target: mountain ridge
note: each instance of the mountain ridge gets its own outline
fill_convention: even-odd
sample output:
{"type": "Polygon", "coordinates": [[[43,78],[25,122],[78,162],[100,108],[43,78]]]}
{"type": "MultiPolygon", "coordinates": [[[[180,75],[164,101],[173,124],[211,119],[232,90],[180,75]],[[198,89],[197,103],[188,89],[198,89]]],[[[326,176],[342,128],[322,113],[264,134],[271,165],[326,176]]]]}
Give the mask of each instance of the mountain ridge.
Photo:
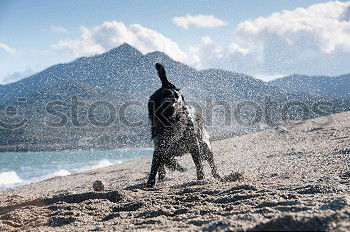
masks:
{"type": "MultiPolygon", "coordinates": [[[[148,97],[161,86],[154,67],[155,62],[160,62],[165,66],[170,81],[182,90],[185,99],[202,107],[203,113],[210,102],[223,102],[233,108],[238,102],[253,101],[261,107],[265,107],[266,96],[271,96],[274,102],[281,103],[295,99],[311,103],[321,99],[319,95],[305,94],[299,91],[288,91],[284,82],[288,81],[293,84],[288,78],[271,83],[260,80],[248,75],[220,69],[212,69],[198,70],[174,60],[162,52],[152,52],[144,55],[135,48],[126,43],[105,53],[89,57],[80,57],[71,62],[54,65],[23,80],[0,87],[0,112],[4,112],[8,105],[16,106],[28,120],[27,124],[23,127],[10,131],[0,127],[0,150],[18,150],[83,148],[111,148],[127,146],[145,146],[150,144],[146,102],[148,97]],[[109,103],[118,109],[124,104],[135,101],[139,102],[142,106],[129,112],[127,118],[141,119],[142,125],[134,127],[127,127],[117,114],[115,122],[107,127],[101,128],[87,123],[89,119],[86,114],[92,104],[101,101],[109,103]],[[47,126],[47,120],[58,119],[47,113],[46,107],[49,102],[63,102],[64,106],[59,106],[59,111],[67,117],[66,124],[58,128],[47,126]],[[84,126],[75,126],[72,117],[71,108],[75,98],[85,104],[85,108],[81,107],[77,113],[83,122],[84,126]],[[81,141],[86,141],[86,138],[95,138],[88,143],[89,147],[81,147],[81,141]],[[17,98],[27,98],[26,104],[18,103],[17,98]]],[[[227,116],[224,109],[218,108],[213,109],[213,120],[208,125],[210,133],[214,136],[235,135],[257,130],[260,125],[240,125],[235,121],[229,125],[225,125],[223,118],[227,116]]],[[[7,121],[12,118],[0,113],[0,122],[7,121]]],[[[332,110],[336,112],[344,111],[349,108],[342,107],[332,110]]],[[[105,119],[104,112],[98,112],[98,118],[105,119]]],[[[255,112],[248,111],[247,118],[255,112]]],[[[281,116],[275,115],[274,120],[281,116]]],[[[233,109],[228,113],[233,114],[233,109]]],[[[210,115],[204,116],[210,119],[210,115]]]]}
{"type": "MultiPolygon", "coordinates": [[[[316,82],[321,80],[324,81],[334,81],[341,78],[350,79],[350,74],[345,74],[337,76],[324,76],[312,75],[294,74],[269,81],[264,81],[254,77],[254,76],[227,70],[216,68],[202,69],[198,70],[174,60],[162,52],[156,51],[143,54],[134,47],[124,42],[123,44],[104,53],[88,57],[80,57],[70,62],[55,64],[43,70],[18,81],[0,86],[2,93],[9,92],[13,92],[13,89],[24,89],[30,92],[25,86],[31,86],[35,84],[29,80],[34,79],[34,82],[46,81],[42,77],[42,79],[36,77],[40,76],[53,77],[56,69],[62,70],[61,69],[67,66],[81,65],[85,63],[97,62],[105,57],[109,57],[109,59],[117,59],[121,62],[117,63],[122,66],[121,61],[125,66],[125,62],[128,61],[134,64],[141,65],[145,58],[153,62],[162,61],[176,63],[186,67],[189,70],[199,72],[197,73],[215,72],[219,74],[231,75],[237,78],[250,78],[270,84],[272,86],[276,86],[285,91],[304,93],[306,91],[299,87],[295,91],[296,86],[290,83],[297,81],[298,84],[306,80],[316,82]],[[288,87],[284,86],[287,84],[289,85],[288,87]]],[[[5,96],[1,96],[0,103],[3,103],[10,98],[5,96]]],[[[60,78],[52,78],[47,81],[56,81],[60,78]]],[[[40,85],[37,89],[41,90],[40,85]]],[[[45,84],[43,88],[48,87],[45,84]]],[[[313,83],[312,87],[316,85],[313,83]]],[[[109,66],[113,68],[113,65],[109,66]]]]}
{"type": "Polygon", "coordinates": [[[286,92],[293,92],[313,94],[325,97],[329,96],[338,97],[350,97],[350,74],[345,74],[338,76],[311,76],[305,75],[295,74],[288,76],[284,77],[268,82],[274,86],[278,86],[282,90],[286,92]]]}

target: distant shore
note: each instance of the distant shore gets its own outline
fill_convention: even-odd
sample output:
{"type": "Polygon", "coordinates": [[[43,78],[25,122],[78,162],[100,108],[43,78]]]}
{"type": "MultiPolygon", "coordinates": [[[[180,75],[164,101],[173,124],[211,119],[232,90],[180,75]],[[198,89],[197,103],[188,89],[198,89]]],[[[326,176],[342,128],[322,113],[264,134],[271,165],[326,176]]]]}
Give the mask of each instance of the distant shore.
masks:
{"type": "Polygon", "coordinates": [[[77,146],[61,144],[57,144],[59,145],[51,145],[47,146],[41,145],[18,145],[0,146],[0,153],[5,152],[34,152],[55,151],[66,151],[87,150],[109,150],[113,149],[138,148],[152,148],[152,146],[147,146],[143,145],[137,146],[133,146],[131,147],[127,145],[123,146],[77,146]]]}
{"type": "MultiPolygon", "coordinates": [[[[153,145],[151,140],[151,138],[149,143],[140,144],[139,146],[134,146],[136,145],[131,146],[127,144],[123,145],[117,144],[119,145],[102,145],[98,146],[92,145],[78,145],[56,144],[52,145],[34,144],[20,144],[12,145],[0,146],[0,153],[7,152],[33,152],[56,151],[65,151],[88,150],[109,150],[114,149],[137,148],[153,148],[153,145]]],[[[212,141],[215,141],[234,137],[238,136],[238,135],[231,133],[232,134],[227,134],[219,136],[212,137],[212,141]]]]}

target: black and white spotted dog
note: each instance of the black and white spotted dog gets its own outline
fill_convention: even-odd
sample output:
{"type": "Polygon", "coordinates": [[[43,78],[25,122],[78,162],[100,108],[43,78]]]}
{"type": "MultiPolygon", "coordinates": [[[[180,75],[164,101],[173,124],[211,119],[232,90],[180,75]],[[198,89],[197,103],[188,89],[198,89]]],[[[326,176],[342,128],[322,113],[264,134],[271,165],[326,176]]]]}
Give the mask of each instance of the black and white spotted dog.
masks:
{"type": "Polygon", "coordinates": [[[152,138],[154,142],[155,149],[153,157],[150,175],[147,184],[148,187],[154,187],[157,173],[159,173],[159,181],[164,180],[166,174],[165,170],[165,166],[172,170],[185,171],[185,169],[178,164],[175,159],[176,156],[181,156],[186,153],[190,153],[196,166],[197,176],[198,180],[204,179],[203,165],[202,161],[208,161],[211,168],[211,172],[214,178],[221,179],[213,159],[213,155],[210,142],[210,138],[205,128],[203,120],[200,114],[196,111],[194,107],[186,104],[182,95],[176,87],[168,81],[164,67],[157,62],[156,67],[160,79],[162,83],[162,87],[155,92],[150,98],[148,104],[149,118],[151,122],[152,130],[152,138]]]}

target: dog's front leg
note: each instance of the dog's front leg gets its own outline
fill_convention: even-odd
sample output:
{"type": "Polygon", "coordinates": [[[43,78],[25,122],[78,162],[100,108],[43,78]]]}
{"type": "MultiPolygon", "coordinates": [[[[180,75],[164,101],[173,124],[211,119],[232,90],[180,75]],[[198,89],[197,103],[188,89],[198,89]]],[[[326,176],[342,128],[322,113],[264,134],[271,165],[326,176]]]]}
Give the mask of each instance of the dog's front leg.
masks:
{"type": "Polygon", "coordinates": [[[151,188],[155,186],[156,178],[157,173],[160,165],[160,154],[158,149],[157,148],[154,152],[153,156],[151,169],[148,181],[146,186],[151,188]]]}
{"type": "Polygon", "coordinates": [[[166,174],[165,166],[163,162],[162,164],[159,165],[158,174],[158,180],[159,182],[164,181],[166,174]]]}

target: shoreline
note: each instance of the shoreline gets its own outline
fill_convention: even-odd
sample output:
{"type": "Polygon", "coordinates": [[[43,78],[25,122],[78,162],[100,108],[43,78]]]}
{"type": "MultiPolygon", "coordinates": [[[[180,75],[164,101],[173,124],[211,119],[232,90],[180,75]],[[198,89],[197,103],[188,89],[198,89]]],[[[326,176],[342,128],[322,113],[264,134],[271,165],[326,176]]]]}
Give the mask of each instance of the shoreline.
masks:
{"type": "Polygon", "coordinates": [[[196,181],[195,167],[189,155],[180,158],[179,163],[189,170],[183,173],[167,171],[166,181],[157,184],[154,189],[147,189],[144,185],[147,179],[151,163],[150,157],[124,162],[120,164],[63,177],[58,177],[4,192],[0,192],[0,230],[86,231],[86,229],[107,231],[162,230],[168,231],[189,230],[313,230],[328,230],[346,231],[350,230],[349,218],[350,214],[350,157],[346,152],[350,143],[350,113],[340,113],[333,116],[334,123],[326,126],[317,126],[310,121],[289,129],[269,129],[255,133],[213,142],[215,161],[225,181],[219,182],[211,178],[208,165],[205,165],[206,181],[196,181]],[[96,180],[101,180],[105,185],[104,192],[93,192],[92,185],[96,180]]]}
{"type": "Polygon", "coordinates": [[[96,147],[92,148],[82,147],[72,147],[61,145],[57,145],[57,147],[56,148],[46,149],[42,148],[32,149],[34,148],[28,149],[17,149],[17,148],[13,150],[7,149],[2,148],[4,147],[0,147],[0,154],[3,153],[8,153],[27,152],[50,152],[69,151],[97,151],[110,150],[129,149],[153,149],[153,147],[152,146],[146,147],[148,146],[141,147],[143,146],[137,147],[130,147],[126,146],[120,147],[96,147]]]}
{"type": "MultiPolygon", "coordinates": [[[[153,149],[153,145],[147,146],[136,146],[132,147],[128,146],[121,146],[117,147],[111,146],[92,147],[82,146],[61,145],[47,146],[46,147],[42,145],[30,145],[25,144],[21,145],[16,145],[0,146],[0,154],[3,153],[32,152],[48,152],[71,151],[97,151],[123,149],[153,149]]],[[[217,136],[212,138],[212,141],[216,141],[226,139],[233,138],[235,137],[245,135],[243,134],[240,135],[236,134],[226,134],[228,135],[221,136],[217,136]]],[[[244,133],[247,134],[249,133],[244,133]]]]}
{"type": "Polygon", "coordinates": [[[124,148],[118,149],[96,151],[65,151],[63,154],[61,151],[49,152],[32,152],[20,153],[5,153],[2,157],[5,162],[10,162],[17,161],[18,164],[10,167],[4,166],[0,174],[0,192],[6,191],[8,189],[16,189],[23,186],[60,176],[68,176],[75,174],[110,166],[124,162],[141,158],[149,157],[154,149],[150,148],[124,148]],[[54,165],[50,165],[48,161],[42,159],[49,155],[51,161],[55,163],[54,165]],[[36,162],[27,164],[21,160],[34,160],[38,161],[36,162]],[[71,160],[71,164],[65,165],[69,159],[71,160]],[[14,159],[10,159],[12,155],[16,155],[14,159]],[[77,157],[84,159],[80,161],[77,157]],[[31,170],[30,172],[24,170],[31,170]]]}

